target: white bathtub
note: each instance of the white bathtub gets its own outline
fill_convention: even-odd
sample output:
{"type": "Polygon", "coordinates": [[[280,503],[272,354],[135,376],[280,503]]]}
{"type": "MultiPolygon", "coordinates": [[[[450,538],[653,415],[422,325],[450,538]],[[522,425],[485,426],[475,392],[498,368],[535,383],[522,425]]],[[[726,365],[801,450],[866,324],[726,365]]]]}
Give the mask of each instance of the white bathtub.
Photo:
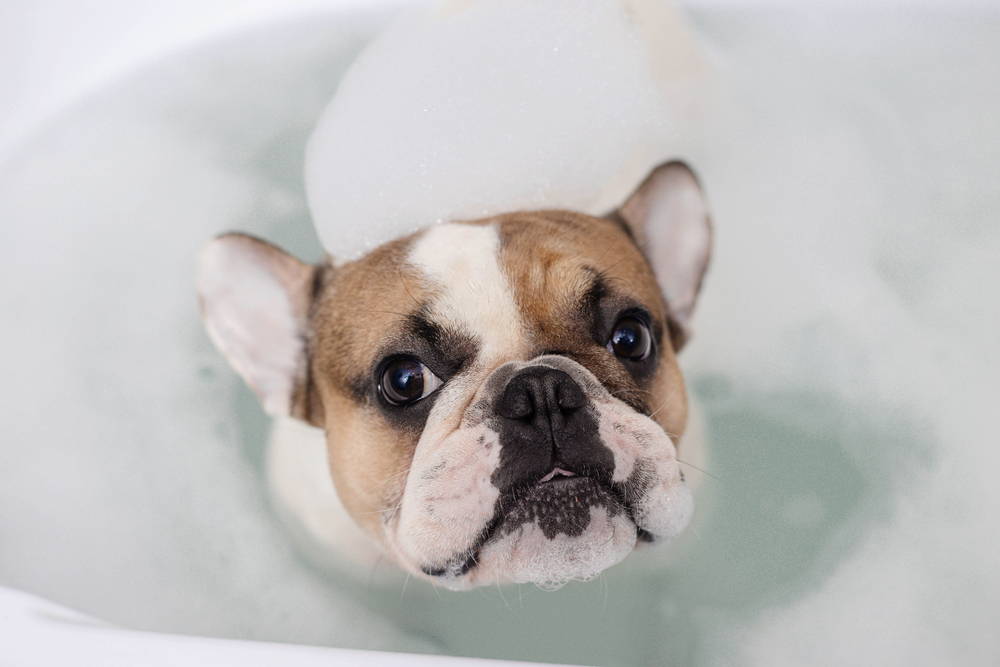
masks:
{"type": "MultiPolygon", "coordinates": [[[[700,9],[695,20],[724,56],[735,104],[714,123],[696,160],[713,203],[719,243],[691,347],[682,355],[692,389],[703,401],[714,446],[708,489],[686,547],[670,566],[638,573],[622,564],[594,582],[547,593],[528,587],[437,594],[420,581],[389,590],[314,570],[301,558],[267,505],[260,477],[267,420],[203,335],[191,284],[196,251],[213,233],[234,228],[261,234],[313,260],[319,253],[301,194],[303,140],[347,63],[390,13],[347,7],[270,22],[164,56],[71,104],[39,126],[7,140],[0,168],[0,278],[3,441],[0,445],[0,582],[125,628],[203,637],[584,664],[986,664],[1000,653],[989,623],[1000,597],[994,518],[1000,506],[990,472],[998,462],[989,421],[996,399],[1000,231],[996,222],[1000,61],[1000,19],[987,11],[800,13],[700,9]]],[[[22,647],[53,634],[14,633],[1,626],[22,647]]]]}

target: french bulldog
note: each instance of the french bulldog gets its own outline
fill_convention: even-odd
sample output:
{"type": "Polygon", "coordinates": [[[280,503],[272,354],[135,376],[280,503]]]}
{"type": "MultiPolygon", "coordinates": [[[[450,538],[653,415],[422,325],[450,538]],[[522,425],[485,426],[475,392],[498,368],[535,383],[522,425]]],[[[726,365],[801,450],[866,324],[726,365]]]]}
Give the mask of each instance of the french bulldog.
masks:
{"type": "Polygon", "coordinates": [[[553,585],[594,576],[645,544],[669,541],[686,529],[694,504],[677,456],[688,419],[688,399],[676,356],[690,336],[693,309],[710,258],[712,234],[707,205],[697,178],[684,163],[671,161],[655,168],[618,209],[602,218],[566,210],[519,211],[477,220],[440,223],[386,243],[353,261],[306,264],[265,241],[232,232],[212,240],[201,255],[198,283],[200,305],[208,335],[271,415],[296,419],[323,430],[326,462],[308,459],[312,483],[287,471],[297,448],[286,445],[273,473],[285,504],[329,549],[354,550],[353,530],[406,572],[458,590],[505,581],[553,585]]]}

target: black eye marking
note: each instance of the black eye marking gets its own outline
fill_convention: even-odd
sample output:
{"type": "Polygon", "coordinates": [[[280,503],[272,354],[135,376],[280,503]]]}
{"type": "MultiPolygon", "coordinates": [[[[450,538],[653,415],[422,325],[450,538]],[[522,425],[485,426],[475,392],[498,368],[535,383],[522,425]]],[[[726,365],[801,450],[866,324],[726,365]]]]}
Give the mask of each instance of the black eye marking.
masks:
{"type": "Polygon", "coordinates": [[[417,358],[409,355],[396,355],[383,360],[376,375],[378,395],[388,404],[395,407],[401,407],[413,404],[433,394],[442,384],[442,380],[417,358]]]}
{"type": "Polygon", "coordinates": [[[590,267],[583,268],[591,277],[591,281],[587,289],[581,294],[578,304],[578,308],[585,321],[589,322],[590,332],[595,341],[602,342],[607,334],[607,323],[603,321],[602,312],[602,304],[610,295],[607,286],[598,271],[590,267]]]}
{"type": "Polygon", "coordinates": [[[471,360],[475,358],[480,344],[477,338],[463,331],[442,326],[434,322],[429,314],[427,305],[423,307],[406,318],[404,331],[410,341],[405,345],[420,351],[419,355],[446,380],[459,372],[471,360]]]}
{"type": "Polygon", "coordinates": [[[438,325],[431,320],[426,306],[422,306],[420,310],[408,316],[407,321],[407,328],[415,335],[423,339],[433,346],[440,346],[446,337],[446,332],[438,325]]]}

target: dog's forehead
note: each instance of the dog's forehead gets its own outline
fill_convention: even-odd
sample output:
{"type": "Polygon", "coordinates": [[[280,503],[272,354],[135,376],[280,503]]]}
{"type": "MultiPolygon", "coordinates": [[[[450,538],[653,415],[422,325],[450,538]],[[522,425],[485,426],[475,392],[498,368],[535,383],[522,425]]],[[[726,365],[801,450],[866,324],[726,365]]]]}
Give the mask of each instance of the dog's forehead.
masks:
{"type": "Polygon", "coordinates": [[[440,224],[425,231],[414,240],[406,260],[432,287],[435,296],[429,308],[433,320],[466,331],[480,339],[484,353],[511,358],[517,356],[528,340],[565,325],[567,316],[587,305],[583,301],[599,282],[602,287],[627,293],[652,311],[654,316],[662,316],[662,300],[650,268],[627,232],[616,223],[566,211],[545,211],[511,214],[476,222],[440,224]]]}
{"type": "Polygon", "coordinates": [[[523,344],[525,328],[512,288],[501,262],[501,238],[496,221],[475,224],[465,223],[441,224],[428,229],[414,241],[408,256],[408,262],[432,288],[434,296],[427,306],[429,317],[436,323],[471,334],[478,340],[481,358],[508,358],[516,355],[523,344]]]}
{"type": "Polygon", "coordinates": [[[532,329],[561,331],[568,313],[588,309],[587,297],[599,293],[615,293],[647,309],[655,320],[665,320],[666,307],[650,266],[628,230],[616,221],[593,217],[570,211],[557,210],[515,214],[500,217],[498,228],[501,238],[501,261],[523,316],[532,329]]]}

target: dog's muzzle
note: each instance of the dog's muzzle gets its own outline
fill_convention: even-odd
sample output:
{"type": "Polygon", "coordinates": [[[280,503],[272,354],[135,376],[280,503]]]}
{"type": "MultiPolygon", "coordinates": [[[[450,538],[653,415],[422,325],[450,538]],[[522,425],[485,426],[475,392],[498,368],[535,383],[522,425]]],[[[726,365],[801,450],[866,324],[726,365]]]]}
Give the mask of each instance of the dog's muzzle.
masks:
{"type": "Polygon", "coordinates": [[[490,481],[501,492],[496,513],[463,563],[456,567],[423,571],[433,575],[462,575],[474,566],[481,546],[495,538],[508,535],[528,524],[535,524],[549,540],[561,534],[571,538],[583,534],[591,522],[591,508],[600,507],[611,517],[628,512],[624,491],[612,483],[614,460],[612,452],[600,442],[597,412],[578,383],[566,372],[549,366],[535,365],[521,369],[510,378],[493,405],[492,425],[499,435],[501,452],[499,464],[490,481]]]}
{"type": "Polygon", "coordinates": [[[513,376],[498,397],[494,410],[502,451],[500,464],[491,481],[502,493],[537,484],[555,472],[559,476],[579,475],[610,483],[614,462],[612,454],[599,440],[596,414],[578,383],[562,370],[544,366],[528,366],[513,376]]]}
{"type": "Polygon", "coordinates": [[[442,427],[453,403],[438,402],[416,452],[393,535],[396,552],[421,572],[457,589],[496,580],[556,584],[575,579],[586,579],[624,559],[639,541],[677,534],[690,517],[690,498],[679,475],[673,442],[657,423],[614,397],[585,368],[564,356],[546,355],[529,362],[510,362],[492,371],[467,407],[459,428],[442,427]]]}

